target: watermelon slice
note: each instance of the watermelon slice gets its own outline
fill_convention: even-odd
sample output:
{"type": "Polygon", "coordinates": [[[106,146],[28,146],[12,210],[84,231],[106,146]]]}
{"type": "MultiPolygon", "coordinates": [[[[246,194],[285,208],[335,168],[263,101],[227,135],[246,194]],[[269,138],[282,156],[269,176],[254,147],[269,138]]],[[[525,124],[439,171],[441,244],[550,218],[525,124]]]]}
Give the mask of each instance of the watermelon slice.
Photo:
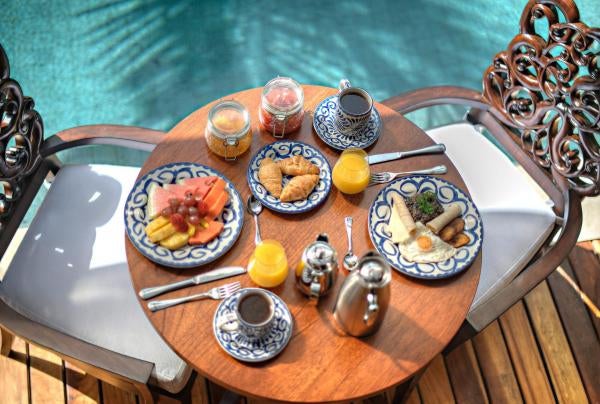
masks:
{"type": "Polygon", "coordinates": [[[224,227],[223,223],[211,220],[206,223],[208,223],[208,227],[204,228],[201,226],[196,226],[196,232],[194,236],[189,238],[188,243],[192,245],[204,244],[209,242],[215,238],[220,234],[224,227]]]}
{"type": "Polygon", "coordinates": [[[206,177],[198,177],[185,179],[179,182],[182,185],[195,189],[195,195],[204,198],[218,178],[219,177],[213,176],[208,176],[206,177]]]}
{"type": "Polygon", "coordinates": [[[185,197],[186,193],[190,192],[194,195],[195,189],[196,188],[180,184],[165,184],[164,187],[166,189],[174,195],[174,197],[178,198],[183,201],[185,197]]]}
{"type": "Polygon", "coordinates": [[[229,200],[228,193],[227,191],[223,191],[215,203],[211,205],[209,205],[209,208],[207,217],[212,219],[213,218],[217,218],[221,213],[223,209],[228,202],[229,200]]]}
{"type": "Polygon", "coordinates": [[[158,184],[153,182],[148,189],[148,201],[146,209],[146,214],[151,220],[160,215],[161,211],[165,208],[169,206],[169,200],[175,196],[173,194],[158,184]]]}

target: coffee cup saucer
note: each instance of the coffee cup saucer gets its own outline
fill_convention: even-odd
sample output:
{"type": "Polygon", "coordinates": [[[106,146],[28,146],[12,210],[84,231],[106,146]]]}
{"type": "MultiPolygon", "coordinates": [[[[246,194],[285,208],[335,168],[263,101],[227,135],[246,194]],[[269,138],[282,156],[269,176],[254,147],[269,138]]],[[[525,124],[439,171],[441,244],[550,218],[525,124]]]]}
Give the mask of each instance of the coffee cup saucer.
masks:
{"type": "Polygon", "coordinates": [[[229,313],[234,313],[237,302],[242,292],[249,289],[242,289],[231,296],[223,300],[219,305],[216,310],[213,322],[213,331],[217,341],[224,351],[236,359],[246,362],[262,362],[273,358],[279,354],[287,345],[291,337],[293,329],[293,318],[286,304],[275,294],[267,290],[260,289],[269,294],[275,304],[275,317],[272,326],[265,336],[258,338],[249,337],[245,335],[238,330],[232,331],[226,331],[220,328],[217,324],[222,324],[224,317],[229,313]]]}
{"type": "Polygon", "coordinates": [[[338,100],[337,94],[326,98],[318,105],[314,112],[313,121],[313,126],[318,136],[329,146],[337,150],[343,151],[348,148],[358,148],[363,149],[368,147],[375,143],[379,137],[381,132],[381,119],[377,110],[374,105],[368,122],[365,128],[358,133],[348,135],[340,133],[337,129],[334,121],[338,100]]]}

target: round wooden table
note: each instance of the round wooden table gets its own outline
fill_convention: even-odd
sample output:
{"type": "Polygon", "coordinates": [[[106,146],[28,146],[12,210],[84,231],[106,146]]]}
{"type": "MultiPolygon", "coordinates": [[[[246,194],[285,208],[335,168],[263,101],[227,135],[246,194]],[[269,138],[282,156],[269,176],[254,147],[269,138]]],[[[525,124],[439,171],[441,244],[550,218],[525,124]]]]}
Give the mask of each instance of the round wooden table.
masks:
{"type": "MultiPolygon", "coordinates": [[[[332,310],[337,292],[346,273],[342,268],[341,260],[347,248],[343,217],[350,215],[354,218],[353,238],[355,251],[359,256],[374,248],[367,232],[367,215],[370,204],[382,186],[375,186],[356,196],[345,196],[333,187],[325,203],[312,211],[301,215],[284,215],[265,209],[259,218],[263,238],[276,238],[285,246],[290,266],[295,267],[304,248],[322,232],[327,233],[340,258],[340,272],[335,288],[315,306],[296,289],[293,270],[289,272],[286,283],[272,290],[286,302],[295,320],[293,334],[288,346],[279,356],[265,363],[249,364],[236,361],[220,348],[212,332],[212,321],[218,301],[203,301],[185,304],[154,313],[148,310],[144,301],[139,301],[153,325],[175,352],[188,362],[203,376],[226,388],[247,396],[292,402],[347,401],[376,394],[408,379],[432,360],[450,341],[465,318],[476,291],[481,267],[481,254],[466,272],[450,279],[438,281],[421,281],[393,272],[390,306],[382,326],[374,336],[357,339],[343,334],[333,320],[332,310]]],[[[262,146],[278,140],[259,128],[258,111],[261,87],[223,97],[239,101],[249,109],[254,135],[251,149],[235,162],[225,161],[208,150],[203,134],[211,103],[195,111],[171,130],[152,153],[142,168],[140,176],[161,165],[179,161],[203,163],[220,171],[233,182],[245,201],[250,194],[245,172],[251,158],[262,146]]],[[[242,234],[232,249],[216,262],[200,268],[180,270],[166,268],[155,264],[144,257],[126,240],[128,263],[135,290],[181,280],[218,267],[230,265],[246,266],[254,246],[254,229],[251,216],[246,214],[242,234]]],[[[433,144],[432,140],[420,129],[396,112],[381,104],[375,103],[384,124],[380,139],[368,151],[374,153],[413,149],[433,144]]],[[[450,160],[444,154],[403,159],[374,166],[376,171],[421,169],[445,163],[450,171],[443,177],[467,192],[464,183],[450,160]]],[[[321,150],[333,166],[339,154],[319,139],[312,129],[312,114],[307,112],[300,130],[285,138],[312,144],[321,150]]],[[[336,93],[336,89],[317,86],[305,86],[305,109],[311,112],[325,98],[336,93]]],[[[201,292],[218,285],[239,280],[245,288],[254,285],[245,273],[236,277],[173,292],[167,297],[179,297],[201,292]]]]}

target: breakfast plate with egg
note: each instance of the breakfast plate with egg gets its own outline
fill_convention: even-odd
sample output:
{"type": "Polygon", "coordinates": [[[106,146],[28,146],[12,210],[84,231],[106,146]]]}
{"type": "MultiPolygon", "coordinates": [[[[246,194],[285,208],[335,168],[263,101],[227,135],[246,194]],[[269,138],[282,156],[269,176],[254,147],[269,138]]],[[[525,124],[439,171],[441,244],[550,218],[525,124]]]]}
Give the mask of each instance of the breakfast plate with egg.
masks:
{"type": "Polygon", "coordinates": [[[435,177],[418,175],[404,177],[389,184],[379,192],[370,208],[368,219],[369,234],[376,249],[393,268],[409,276],[424,279],[438,279],[450,277],[467,269],[479,253],[483,239],[483,230],[481,218],[477,209],[469,197],[455,186],[447,181],[435,177]]]}

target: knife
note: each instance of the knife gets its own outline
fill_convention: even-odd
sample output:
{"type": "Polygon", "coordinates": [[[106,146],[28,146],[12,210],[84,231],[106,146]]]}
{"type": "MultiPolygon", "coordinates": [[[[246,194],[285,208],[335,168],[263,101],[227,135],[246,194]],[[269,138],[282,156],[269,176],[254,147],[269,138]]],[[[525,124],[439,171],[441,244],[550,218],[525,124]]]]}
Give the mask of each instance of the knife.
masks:
{"type": "Polygon", "coordinates": [[[408,157],[427,154],[432,154],[443,153],[447,150],[444,144],[434,144],[436,145],[429,146],[419,149],[407,151],[399,152],[386,153],[368,156],[367,159],[369,165],[400,159],[408,157]]]}
{"type": "Polygon", "coordinates": [[[234,276],[245,273],[246,269],[242,267],[234,267],[225,267],[213,270],[206,273],[195,276],[185,280],[161,286],[145,288],[139,291],[139,296],[145,300],[167,292],[194,285],[197,285],[234,276]]]}

